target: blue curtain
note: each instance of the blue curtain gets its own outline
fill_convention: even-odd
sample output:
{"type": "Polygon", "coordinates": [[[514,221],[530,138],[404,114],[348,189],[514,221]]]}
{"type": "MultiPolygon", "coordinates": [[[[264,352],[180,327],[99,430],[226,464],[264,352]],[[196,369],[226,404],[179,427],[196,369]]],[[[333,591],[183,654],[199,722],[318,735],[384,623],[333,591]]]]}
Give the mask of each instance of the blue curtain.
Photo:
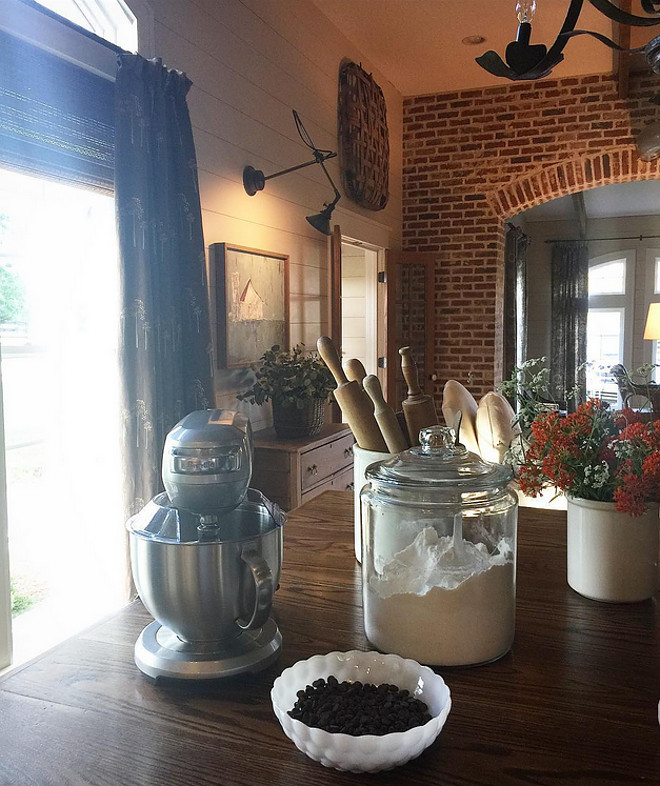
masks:
{"type": "Polygon", "coordinates": [[[162,486],[159,472],[165,435],[187,412],[212,406],[211,340],[208,316],[206,272],[194,143],[186,99],[191,83],[183,73],[165,68],[160,60],[148,61],[138,55],[120,54],[116,82],[115,177],[118,231],[121,256],[122,307],[120,356],[123,372],[123,446],[126,470],[125,498],[128,515],[138,511],[162,486]]]}

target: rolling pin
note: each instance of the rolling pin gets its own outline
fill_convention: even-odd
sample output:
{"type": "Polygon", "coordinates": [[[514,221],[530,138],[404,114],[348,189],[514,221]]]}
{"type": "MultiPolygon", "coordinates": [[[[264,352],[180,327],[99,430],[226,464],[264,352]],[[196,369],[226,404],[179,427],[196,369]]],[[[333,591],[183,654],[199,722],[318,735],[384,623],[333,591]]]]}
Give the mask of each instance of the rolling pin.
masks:
{"type": "Polygon", "coordinates": [[[402,407],[405,417],[410,439],[413,445],[419,444],[419,431],[427,427],[438,424],[438,417],[432,397],[423,393],[419,385],[417,367],[412,355],[410,347],[399,348],[399,353],[401,357],[401,366],[404,378],[408,388],[407,397],[402,403],[402,407]]]}
{"type": "Polygon", "coordinates": [[[317,340],[317,350],[333,375],[337,384],[334,395],[351,430],[359,447],[379,452],[387,452],[387,446],[374,416],[371,401],[358,382],[348,380],[342,368],[338,353],[330,337],[322,336],[317,340]]]}
{"type": "MultiPolygon", "coordinates": [[[[343,366],[346,376],[349,381],[356,381],[364,390],[364,380],[367,375],[366,369],[360,360],[355,358],[344,360],[343,366]]],[[[374,409],[373,400],[369,397],[370,405],[373,413],[374,409]]]]}
{"type": "Polygon", "coordinates": [[[364,378],[364,389],[374,403],[374,414],[388,449],[389,453],[398,453],[408,448],[408,442],[400,426],[397,418],[392,408],[385,402],[380,382],[377,376],[369,375],[364,378]]]}
{"type": "Polygon", "coordinates": [[[349,381],[357,381],[362,387],[364,379],[367,375],[366,369],[359,359],[353,358],[344,361],[343,365],[346,376],[349,381]]]}

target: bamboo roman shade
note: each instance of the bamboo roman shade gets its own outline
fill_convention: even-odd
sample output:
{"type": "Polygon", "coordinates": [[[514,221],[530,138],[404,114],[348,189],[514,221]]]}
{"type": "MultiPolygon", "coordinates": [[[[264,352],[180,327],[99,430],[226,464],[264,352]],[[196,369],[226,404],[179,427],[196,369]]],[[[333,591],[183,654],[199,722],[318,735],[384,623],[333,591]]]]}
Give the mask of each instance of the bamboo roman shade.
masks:
{"type": "Polygon", "coordinates": [[[107,191],[114,191],[114,83],[98,76],[1,31],[0,32],[0,165],[107,191]]]}

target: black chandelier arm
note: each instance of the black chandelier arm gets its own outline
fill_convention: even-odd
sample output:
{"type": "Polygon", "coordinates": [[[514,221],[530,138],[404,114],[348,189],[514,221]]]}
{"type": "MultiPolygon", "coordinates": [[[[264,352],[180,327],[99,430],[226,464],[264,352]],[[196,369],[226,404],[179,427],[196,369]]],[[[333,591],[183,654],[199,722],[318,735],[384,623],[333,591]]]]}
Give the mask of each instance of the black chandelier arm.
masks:
{"type": "MultiPolygon", "coordinates": [[[[608,0],[588,0],[594,7],[604,15],[616,22],[631,26],[652,26],[660,23],[660,18],[646,17],[642,17],[624,12],[608,0]]],[[[656,0],[648,0],[642,3],[644,9],[647,13],[660,15],[660,2],[656,0]]]]}
{"type": "Polygon", "coordinates": [[[645,12],[649,14],[660,13],[660,0],[641,0],[642,7],[645,12]]]}
{"type": "Polygon", "coordinates": [[[574,30],[578,21],[583,5],[583,0],[571,0],[567,13],[559,33],[555,41],[550,48],[544,60],[552,67],[561,61],[558,57],[562,52],[568,41],[568,34],[574,30]]]}
{"type": "Polygon", "coordinates": [[[593,31],[583,30],[575,30],[568,33],[564,34],[567,38],[583,35],[587,35],[592,37],[611,48],[620,52],[637,53],[641,53],[645,51],[647,47],[647,44],[634,48],[626,48],[621,46],[612,40],[602,34],[593,31]]]}

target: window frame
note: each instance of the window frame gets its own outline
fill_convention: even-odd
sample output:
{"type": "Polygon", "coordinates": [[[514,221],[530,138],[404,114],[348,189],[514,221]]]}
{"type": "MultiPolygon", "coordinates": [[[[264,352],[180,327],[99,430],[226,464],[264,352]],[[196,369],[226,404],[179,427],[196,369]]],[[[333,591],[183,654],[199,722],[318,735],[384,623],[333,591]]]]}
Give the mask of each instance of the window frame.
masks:
{"type": "MultiPolygon", "coordinates": [[[[660,291],[656,291],[656,271],[660,269],[660,247],[648,247],[646,250],[646,270],[643,308],[643,312],[640,319],[640,333],[642,344],[642,358],[644,363],[649,363],[656,364],[660,362],[660,357],[658,353],[658,345],[660,342],[655,342],[643,339],[643,335],[648,308],[651,303],[656,303],[660,302],[660,291]]],[[[657,368],[653,378],[657,381],[660,374],[657,368]]]]}
{"type": "Polygon", "coordinates": [[[588,309],[623,309],[624,315],[623,323],[622,362],[624,366],[631,367],[633,355],[634,305],[636,254],[635,249],[623,249],[607,253],[589,259],[589,272],[594,267],[621,259],[625,259],[626,264],[625,283],[625,294],[608,294],[589,296],[588,303],[588,309]]]}

